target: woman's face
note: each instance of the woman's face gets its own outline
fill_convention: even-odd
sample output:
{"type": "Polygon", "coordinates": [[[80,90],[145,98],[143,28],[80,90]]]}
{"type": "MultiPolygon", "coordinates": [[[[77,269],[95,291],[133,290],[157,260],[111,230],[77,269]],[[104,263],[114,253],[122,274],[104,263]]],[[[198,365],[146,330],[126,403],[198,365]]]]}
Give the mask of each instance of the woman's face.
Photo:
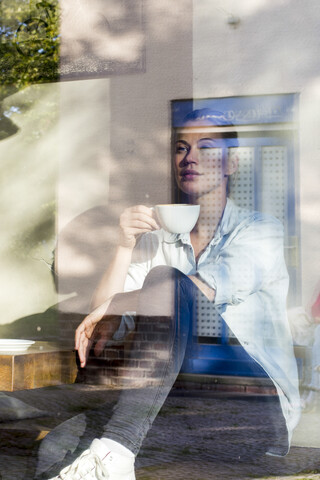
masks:
{"type": "Polygon", "coordinates": [[[197,129],[190,131],[186,128],[185,132],[183,131],[177,135],[175,145],[175,174],[178,187],[185,193],[195,197],[199,197],[218,189],[222,189],[225,193],[227,185],[227,149],[224,141],[215,134],[202,132],[197,129]]]}

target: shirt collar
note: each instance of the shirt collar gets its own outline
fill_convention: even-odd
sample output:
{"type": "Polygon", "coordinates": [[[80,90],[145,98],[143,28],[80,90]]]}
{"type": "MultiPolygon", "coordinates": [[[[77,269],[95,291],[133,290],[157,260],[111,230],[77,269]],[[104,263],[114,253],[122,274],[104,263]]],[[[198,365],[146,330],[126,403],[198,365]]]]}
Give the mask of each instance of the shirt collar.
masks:
{"type": "Polygon", "coordinates": [[[222,237],[223,236],[229,234],[235,227],[239,222],[239,207],[229,198],[227,198],[227,200],[225,208],[220,222],[218,227],[217,232],[219,231],[222,237]]]}
{"type": "MultiPolygon", "coordinates": [[[[215,235],[210,244],[215,240],[231,232],[238,223],[239,209],[231,199],[227,198],[226,205],[222,217],[220,221],[215,235]]],[[[171,233],[163,231],[163,239],[165,243],[173,244],[180,240],[184,244],[191,245],[190,238],[190,234],[188,233],[179,234],[171,233]]]]}

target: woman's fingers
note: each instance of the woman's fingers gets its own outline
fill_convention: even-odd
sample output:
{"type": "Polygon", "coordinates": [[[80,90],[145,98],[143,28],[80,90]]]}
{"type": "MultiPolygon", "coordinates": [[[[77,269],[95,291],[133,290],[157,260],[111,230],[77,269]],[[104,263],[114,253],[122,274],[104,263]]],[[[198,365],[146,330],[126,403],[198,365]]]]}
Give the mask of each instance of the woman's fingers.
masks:
{"type": "Polygon", "coordinates": [[[160,228],[154,217],[154,213],[152,209],[142,205],[138,205],[133,207],[128,208],[121,214],[120,219],[120,235],[119,244],[127,248],[133,249],[135,245],[137,236],[150,231],[156,230],[160,228]]]}
{"type": "Polygon", "coordinates": [[[78,349],[77,347],[81,367],[83,368],[85,366],[88,354],[92,344],[90,337],[91,336],[87,336],[87,332],[85,331],[83,332],[82,332],[78,340],[78,349]]]}
{"type": "Polygon", "coordinates": [[[144,206],[136,206],[125,210],[120,218],[120,227],[125,228],[131,227],[144,229],[143,228],[149,229],[150,227],[152,230],[160,228],[154,217],[154,213],[152,209],[144,206]]]}
{"type": "Polygon", "coordinates": [[[131,213],[131,218],[134,220],[138,220],[144,222],[148,224],[156,229],[160,228],[158,223],[157,223],[154,211],[152,209],[148,209],[148,211],[142,210],[137,210],[139,211],[133,210],[131,213]]]}
{"type": "Polygon", "coordinates": [[[134,216],[131,218],[125,223],[120,224],[121,227],[126,228],[131,228],[129,227],[140,229],[155,230],[160,228],[154,219],[145,219],[142,215],[141,217],[137,216],[138,217],[134,216]]]}
{"type": "Polygon", "coordinates": [[[113,338],[113,335],[119,326],[120,322],[120,317],[116,316],[117,317],[108,317],[102,320],[94,325],[93,329],[84,329],[80,334],[78,342],[78,353],[82,369],[86,364],[89,352],[93,344],[95,343],[94,352],[96,356],[99,356],[103,350],[107,342],[113,338]]]}
{"type": "Polygon", "coordinates": [[[87,357],[92,344],[92,335],[97,324],[103,318],[108,307],[112,299],[112,297],[98,307],[85,318],[78,327],[75,333],[75,349],[78,351],[81,367],[85,367],[87,357]]]}
{"type": "Polygon", "coordinates": [[[80,363],[81,368],[84,368],[86,364],[87,359],[92,345],[92,340],[86,337],[82,339],[81,340],[80,347],[78,350],[78,352],[80,363]]]}
{"type": "Polygon", "coordinates": [[[94,327],[95,322],[94,321],[94,317],[90,313],[82,322],[77,329],[75,335],[75,349],[78,351],[84,338],[90,338],[91,335],[94,327]]]}
{"type": "Polygon", "coordinates": [[[130,211],[137,213],[143,213],[149,216],[153,216],[153,209],[145,206],[146,205],[136,205],[132,207],[130,207],[125,210],[130,211]]]}

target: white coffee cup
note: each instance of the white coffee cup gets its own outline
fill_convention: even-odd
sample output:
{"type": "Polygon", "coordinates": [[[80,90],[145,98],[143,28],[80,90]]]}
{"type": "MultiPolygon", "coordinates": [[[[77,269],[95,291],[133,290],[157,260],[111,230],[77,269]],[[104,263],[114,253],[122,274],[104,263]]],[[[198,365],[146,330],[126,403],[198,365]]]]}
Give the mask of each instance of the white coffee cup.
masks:
{"type": "Polygon", "coordinates": [[[200,205],[178,204],[159,204],[154,207],[156,213],[157,219],[163,229],[171,233],[189,233],[194,227],[198,219],[200,211],[200,205]]]}

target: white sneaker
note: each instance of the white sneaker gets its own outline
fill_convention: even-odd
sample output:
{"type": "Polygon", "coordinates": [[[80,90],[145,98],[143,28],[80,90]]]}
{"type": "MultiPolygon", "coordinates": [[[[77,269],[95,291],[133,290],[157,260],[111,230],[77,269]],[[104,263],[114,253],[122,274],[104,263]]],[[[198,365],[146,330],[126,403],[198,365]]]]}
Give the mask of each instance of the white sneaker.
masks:
{"type": "Polygon", "coordinates": [[[58,476],[51,479],[50,480],[129,480],[135,480],[134,465],[135,457],[130,457],[111,451],[101,440],[95,439],[88,450],[84,451],[81,456],[74,461],[71,465],[63,469],[58,476]]]}

